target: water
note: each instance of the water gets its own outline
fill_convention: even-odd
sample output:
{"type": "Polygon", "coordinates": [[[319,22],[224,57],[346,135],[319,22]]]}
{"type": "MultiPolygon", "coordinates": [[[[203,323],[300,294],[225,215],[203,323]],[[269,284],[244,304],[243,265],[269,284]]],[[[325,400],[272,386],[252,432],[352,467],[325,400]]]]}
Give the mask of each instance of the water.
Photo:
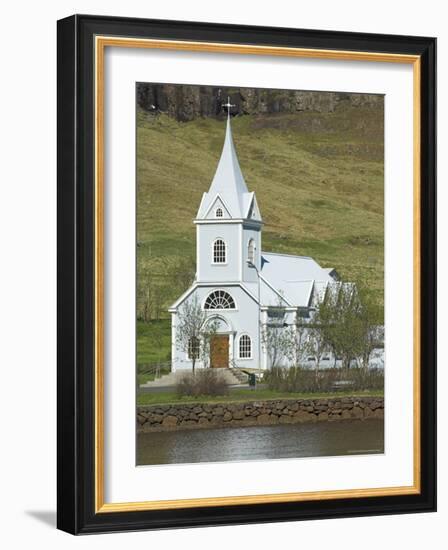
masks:
{"type": "Polygon", "coordinates": [[[137,465],[144,465],[234,461],[285,458],[316,457],[384,453],[384,421],[379,419],[369,419],[364,421],[350,420],[335,422],[325,422],[259,427],[208,429],[137,434],[137,465]]]}

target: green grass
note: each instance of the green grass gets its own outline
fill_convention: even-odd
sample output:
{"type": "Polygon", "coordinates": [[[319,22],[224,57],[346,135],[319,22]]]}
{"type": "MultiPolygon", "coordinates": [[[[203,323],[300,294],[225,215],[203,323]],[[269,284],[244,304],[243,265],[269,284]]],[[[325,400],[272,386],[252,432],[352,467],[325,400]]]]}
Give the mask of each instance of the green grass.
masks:
{"type": "Polygon", "coordinates": [[[146,323],[139,321],[137,323],[137,384],[139,385],[154,379],[154,375],[145,373],[149,366],[160,365],[169,362],[171,358],[171,324],[170,319],[162,319],[158,321],[153,321],[146,323]]]}
{"type": "MultiPolygon", "coordinates": [[[[345,106],[332,113],[300,112],[296,114],[242,116],[232,119],[233,135],[243,173],[250,191],[255,191],[264,222],[263,250],[312,256],[324,267],[335,267],[345,280],[361,281],[376,292],[382,304],[384,287],[383,109],[345,106]]],[[[164,311],[179,296],[179,289],[166,285],[166,262],[181,257],[195,257],[195,228],[192,222],[196,214],[202,194],[209,189],[219,159],[225,132],[224,120],[205,118],[186,123],[177,122],[164,114],[157,117],[138,111],[137,126],[137,231],[139,265],[148,266],[157,284],[168,286],[164,296],[164,311]]],[[[166,345],[154,350],[150,329],[140,327],[138,361],[152,361],[160,353],[166,353],[166,345]]]]}
{"type": "Polygon", "coordinates": [[[178,397],[175,392],[153,393],[140,393],[137,397],[137,406],[164,404],[201,403],[222,403],[237,402],[255,400],[284,399],[295,399],[302,398],[317,399],[321,398],[362,396],[369,397],[383,397],[383,391],[346,392],[326,393],[286,393],[264,389],[262,390],[236,389],[226,396],[219,396],[213,397],[209,396],[195,397],[178,397]]]}

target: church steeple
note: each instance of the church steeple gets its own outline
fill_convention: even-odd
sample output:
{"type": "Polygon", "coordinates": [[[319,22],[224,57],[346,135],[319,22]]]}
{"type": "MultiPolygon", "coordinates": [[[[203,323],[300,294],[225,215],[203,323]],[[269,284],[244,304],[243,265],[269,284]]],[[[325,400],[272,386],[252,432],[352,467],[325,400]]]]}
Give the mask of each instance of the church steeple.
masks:
{"type": "MultiPolygon", "coordinates": [[[[249,192],[240,167],[233,142],[230,115],[227,116],[226,131],[222,153],[208,193],[204,193],[195,221],[197,232],[197,269],[196,278],[197,282],[225,285],[231,282],[243,282],[249,286],[257,283],[257,270],[252,267],[261,268],[261,236],[262,222],[254,192],[249,192]]],[[[228,110],[232,106],[228,103],[228,110]]]]}
{"type": "Polygon", "coordinates": [[[214,218],[217,209],[221,209],[224,218],[239,219],[250,219],[254,221],[262,222],[254,193],[249,192],[240,167],[233,140],[230,118],[228,114],[226,125],[226,131],[224,143],[220,159],[212,183],[208,192],[204,193],[196,218],[197,220],[214,218]]]}

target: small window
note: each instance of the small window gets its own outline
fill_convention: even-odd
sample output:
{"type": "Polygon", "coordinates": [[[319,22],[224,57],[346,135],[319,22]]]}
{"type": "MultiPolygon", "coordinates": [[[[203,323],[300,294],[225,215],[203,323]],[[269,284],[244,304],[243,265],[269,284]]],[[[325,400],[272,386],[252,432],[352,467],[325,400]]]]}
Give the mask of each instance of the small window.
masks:
{"type": "Polygon", "coordinates": [[[225,242],[221,239],[218,239],[214,242],[213,247],[213,263],[217,264],[222,263],[226,263],[226,246],[225,242]]]}
{"type": "Polygon", "coordinates": [[[250,239],[248,245],[248,259],[253,265],[255,262],[255,244],[254,239],[250,239]]]}
{"type": "Polygon", "coordinates": [[[239,358],[242,359],[247,359],[251,358],[251,348],[252,350],[251,342],[251,338],[247,335],[243,335],[240,337],[239,344],[239,358]]]}
{"type": "Polygon", "coordinates": [[[215,216],[217,218],[222,218],[223,216],[223,212],[222,207],[221,209],[220,207],[216,209],[215,216]]]}
{"type": "Polygon", "coordinates": [[[198,338],[197,337],[193,337],[189,339],[188,348],[188,357],[190,360],[193,359],[197,359],[199,358],[200,346],[200,342],[198,338]]]}

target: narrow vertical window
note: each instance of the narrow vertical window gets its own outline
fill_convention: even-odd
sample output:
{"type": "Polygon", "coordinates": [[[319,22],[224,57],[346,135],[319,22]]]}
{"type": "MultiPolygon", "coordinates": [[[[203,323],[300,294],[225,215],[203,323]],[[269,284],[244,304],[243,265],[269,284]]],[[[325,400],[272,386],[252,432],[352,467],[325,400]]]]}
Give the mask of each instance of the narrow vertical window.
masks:
{"type": "Polygon", "coordinates": [[[215,217],[218,218],[222,218],[223,216],[223,212],[222,208],[217,208],[215,213],[215,217]]]}
{"type": "Polygon", "coordinates": [[[225,242],[221,239],[216,239],[213,245],[213,263],[217,264],[220,263],[226,263],[226,246],[225,242]]]}
{"type": "Polygon", "coordinates": [[[251,358],[252,352],[251,338],[247,335],[243,334],[240,338],[239,343],[239,358],[242,359],[247,359],[251,358]]]}
{"type": "Polygon", "coordinates": [[[254,239],[250,239],[248,245],[248,260],[253,264],[255,264],[255,244],[254,239]]]}

